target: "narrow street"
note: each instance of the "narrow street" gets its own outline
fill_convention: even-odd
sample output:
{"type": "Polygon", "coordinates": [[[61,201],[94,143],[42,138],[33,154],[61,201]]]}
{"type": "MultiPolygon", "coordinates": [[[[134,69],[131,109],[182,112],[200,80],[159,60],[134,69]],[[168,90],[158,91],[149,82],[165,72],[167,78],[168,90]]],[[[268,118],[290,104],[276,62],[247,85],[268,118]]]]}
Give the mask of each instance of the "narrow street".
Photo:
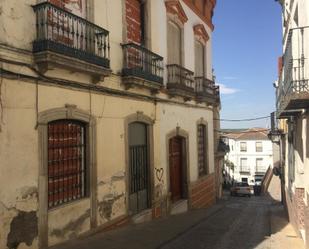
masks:
{"type": "Polygon", "coordinates": [[[209,209],[192,211],[187,213],[153,221],[137,225],[131,225],[115,230],[103,233],[99,233],[90,237],[78,240],[74,242],[57,247],[60,249],[84,249],[88,248],[97,249],[101,248],[118,249],[188,249],[190,248],[199,249],[269,249],[278,248],[301,249],[302,245],[287,221],[280,203],[278,197],[280,189],[278,186],[279,182],[277,178],[273,178],[270,188],[271,193],[262,196],[247,198],[249,197],[231,197],[228,192],[225,192],[223,199],[209,209]],[[287,234],[281,234],[281,230],[287,231],[287,234]]]}
{"type": "Polygon", "coordinates": [[[267,198],[263,197],[254,197],[250,198],[246,197],[231,197],[226,200],[223,208],[213,215],[203,221],[182,235],[177,237],[165,245],[158,248],[167,249],[195,248],[212,249],[223,249],[250,248],[263,249],[269,248],[269,240],[266,239],[270,236],[270,205],[271,201],[267,198]]]}

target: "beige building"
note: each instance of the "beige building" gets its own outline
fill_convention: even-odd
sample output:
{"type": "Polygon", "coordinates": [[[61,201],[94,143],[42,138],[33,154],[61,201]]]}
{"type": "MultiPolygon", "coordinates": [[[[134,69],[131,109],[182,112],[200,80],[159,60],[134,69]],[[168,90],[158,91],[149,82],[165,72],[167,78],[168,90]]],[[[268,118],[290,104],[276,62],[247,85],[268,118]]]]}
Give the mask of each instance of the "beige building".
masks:
{"type": "Polygon", "coordinates": [[[279,80],[276,84],[277,104],[276,116],[279,120],[278,124],[273,120],[272,136],[274,141],[280,144],[281,179],[284,197],[284,201],[291,221],[309,249],[309,208],[308,204],[309,188],[309,149],[308,145],[309,131],[308,115],[309,99],[309,60],[308,43],[309,31],[308,27],[309,23],[309,2],[306,0],[281,0],[283,23],[283,55],[279,60],[279,80]]]}
{"type": "Polygon", "coordinates": [[[221,195],[221,170],[223,154],[218,152],[218,140],[220,102],[219,89],[213,81],[212,68],[212,15],[217,0],[104,0],[51,0],[47,1],[31,0],[0,1],[0,211],[0,248],[45,248],[87,234],[130,222],[138,222],[195,208],[208,207],[221,195]]]}

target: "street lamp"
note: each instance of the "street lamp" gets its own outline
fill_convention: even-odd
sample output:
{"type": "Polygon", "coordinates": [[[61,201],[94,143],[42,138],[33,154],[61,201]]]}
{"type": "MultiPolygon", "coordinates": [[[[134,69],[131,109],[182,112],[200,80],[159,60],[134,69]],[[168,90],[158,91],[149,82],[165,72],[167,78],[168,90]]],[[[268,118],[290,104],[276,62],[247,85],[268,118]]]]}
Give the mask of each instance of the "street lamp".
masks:
{"type": "Polygon", "coordinates": [[[280,141],[281,137],[282,134],[280,130],[276,129],[275,130],[271,130],[268,134],[267,137],[268,135],[268,137],[272,142],[273,143],[280,145],[280,141]]]}

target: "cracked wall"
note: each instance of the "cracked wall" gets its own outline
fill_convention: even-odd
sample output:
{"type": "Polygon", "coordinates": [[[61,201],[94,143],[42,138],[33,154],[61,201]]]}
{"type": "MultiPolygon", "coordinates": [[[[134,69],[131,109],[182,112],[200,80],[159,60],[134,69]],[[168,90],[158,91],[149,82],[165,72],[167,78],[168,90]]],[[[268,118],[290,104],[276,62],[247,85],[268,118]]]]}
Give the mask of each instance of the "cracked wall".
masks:
{"type": "Polygon", "coordinates": [[[5,203],[1,199],[0,206],[0,215],[2,222],[0,229],[0,249],[14,249],[23,246],[24,248],[29,247],[34,248],[38,248],[38,228],[37,205],[37,188],[33,186],[31,187],[24,187],[20,189],[16,190],[15,203],[12,199],[10,202],[5,203]]]}
{"type": "Polygon", "coordinates": [[[119,171],[111,176],[111,177],[104,180],[99,181],[98,186],[98,212],[97,217],[98,221],[98,225],[101,225],[122,215],[126,214],[125,195],[125,175],[124,171],[119,171]]]}

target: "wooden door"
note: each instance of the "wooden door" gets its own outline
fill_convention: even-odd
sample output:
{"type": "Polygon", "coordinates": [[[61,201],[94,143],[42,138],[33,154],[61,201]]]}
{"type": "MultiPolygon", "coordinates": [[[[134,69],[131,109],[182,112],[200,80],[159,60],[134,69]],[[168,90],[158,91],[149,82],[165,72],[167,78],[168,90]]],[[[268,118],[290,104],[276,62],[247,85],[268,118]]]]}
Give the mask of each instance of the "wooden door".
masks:
{"type": "Polygon", "coordinates": [[[170,182],[170,188],[172,201],[174,202],[182,198],[182,182],[183,176],[182,172],[183,164],[183,151],[182,146],[183,148],[182,142],[183,142],[181,137],[175,137],[169,140],[169,154],[170,182]]]}

